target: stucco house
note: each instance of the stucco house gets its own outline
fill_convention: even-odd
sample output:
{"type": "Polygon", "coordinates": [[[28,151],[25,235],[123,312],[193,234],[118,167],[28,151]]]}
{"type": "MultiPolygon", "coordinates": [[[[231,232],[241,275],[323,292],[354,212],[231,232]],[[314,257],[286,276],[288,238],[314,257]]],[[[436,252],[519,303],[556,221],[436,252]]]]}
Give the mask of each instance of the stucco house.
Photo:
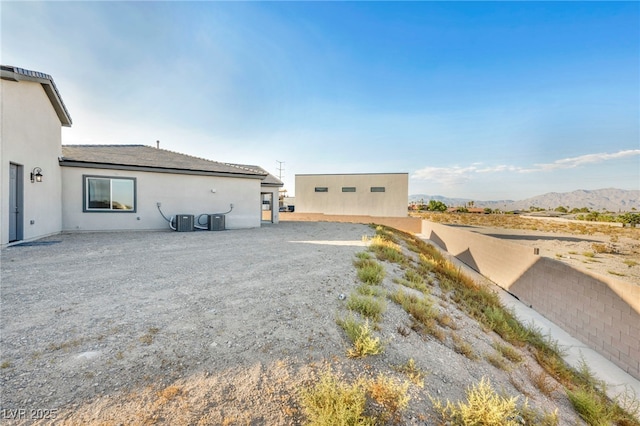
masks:
{"type": "MultiPolygon", "coordinates": [[[[276,196],[282,182],[258,166],[222,163],[144,145],[64,145],[59,163],[62,170],[62,231],[100,230],[151,230],[169,227],[165,217],[185,214],[194,216],[196,225],[207,226],[205,214],[225,214],[225,229],[260,227],[263,220],[262,201],[265,195],[276,196]]],[[[271,202],[270,211],[274,214],[263,219],[270,222],[278,222],[278,215],[271,202]]]]}
{"type": "Polygon", "coordinates": [[[296,184],[295,205],[295,211],[299,213],[320,213],[330,215],[361,215],[387,217],[406,217],[408,213],[408,173],[364,173],[360,174],[296,174],[295,179],[296,184]]]}
{"type": "Polygon", "coordinates": [[[168,229],[168,223],[163,216],[190,215],[224,214],[224,229],[259,227],[264,221],[278,223],[278,209],[273,206],[283,182],[257,166],[223,163],[143,145],[61,145],[61,127],[73,124],[70,115],[51,76],[46,74],[11,66],[1,66],[0,93],[1,100],[0,123],[1,146],[0,151],[0,245],[31,240],[65,231],[135,230],[168,229]]]}
{"type": "Polygon", "coordinates": [[[53,79],[46,74],[9,66],[0,66],[0,122],[1,126],[0,169],[0,243],[4,245],[12,241],[27,240],[59,232],[62,226],[61,173],[57,158],[61,155],[61,126],[71,126],[72,121],[53,79]]]}

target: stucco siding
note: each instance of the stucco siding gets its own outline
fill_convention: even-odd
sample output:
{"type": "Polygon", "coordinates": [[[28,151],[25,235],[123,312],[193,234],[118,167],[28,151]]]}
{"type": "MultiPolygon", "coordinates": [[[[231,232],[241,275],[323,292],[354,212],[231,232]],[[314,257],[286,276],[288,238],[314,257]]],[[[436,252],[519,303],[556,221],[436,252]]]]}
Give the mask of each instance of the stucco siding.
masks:
{"type": "Polygon", "coordinates": [[[0,241],[3,245],[9,243],[9,206],[10,164],[16,164],[22,167],[23,207],[23,240],[33,239],[59,232],[61,228],[61,176],[57,158],[61,155],[61,123],[41,84],[36,82],[0,80],[1,112],[1,162],[2,184],[0,201],[1,231],[0,241]],[[35,183],[30,182],[30,173],[36,167],[42,168],[43,182],[35,183]]]}
{"type": "Polygon", "coordinates": [[[62,171],[62,184],[65,189],[62,198],[62,231],[131,230],[145,230],[168,229],[168,223],[163,219],[156,205],[160,201],[162,211],[167,217],[179,214],[191,214],[195,215],[227,212],[233,203],[233,210],[225,216],[226,229],[233,229],[259,227],[261,222],[260,180],[251,178],[238,178],[120,170],[111,170],[63,166],[62,171]],[[83,175],[113,177],[136,178],[136,213],[120,212],[83,212],[83,175]]]}
{"type": "Polygon", "coordinates": [[[295,206],[296,212],[303,213],[321,213],[331,215],[363,215],[374,216],[403,217],[407,216],[408,196],[408,173],[393,173],[387,174],[381,173],[379,174],[330,174],[296,175],[295,179],[296,183],[295,206]],[[384,188],[384,192],[372,192],[371,187],[384,188]],[[326,192],[317,192],[315,188],[326,188],[326,192]],[[344,192],[342,188],[352,188],[352,192],[344,192]]]}

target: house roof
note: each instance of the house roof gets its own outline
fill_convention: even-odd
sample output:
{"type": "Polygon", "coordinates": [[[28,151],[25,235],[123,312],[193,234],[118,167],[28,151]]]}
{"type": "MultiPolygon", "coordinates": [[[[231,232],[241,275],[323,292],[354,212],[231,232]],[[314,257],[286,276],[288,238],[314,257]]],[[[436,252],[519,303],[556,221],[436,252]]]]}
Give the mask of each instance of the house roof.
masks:
{"type": "Polygon", "coordinates": [[[62,99],[53,79],[50,75],[35,71],[28,70],[21,68],[12,66],[0,65],[0,78],[6,80],[19,82],[20,81],[29,81],[36,82],[41,84],[55,111],[62,125],[66,127],[70,127],[72,123],[71,117],[62,99]]]}
{"type": "MultiPolygon", "coordinates": [[[[262,184],[264,186],[276,186],[281,187],[285,184],[278,178],[259,166],[251,165],[247,165],[243,167],[254,168],[252,169],[260,170],[268,175],[263,179],[262,184]]],[[[237,166],[243,166],[236,164],[228,163],[226,164],[237,166]]]]}
{"type": "Polygon", "coordinates": [[[260,167],[237,164],[223,163],[144,145],[63,145],[60,166],[152,171],[156,172],[226,176],[256,178],[263,180],[268,180],[270,174],[260,167]]]}

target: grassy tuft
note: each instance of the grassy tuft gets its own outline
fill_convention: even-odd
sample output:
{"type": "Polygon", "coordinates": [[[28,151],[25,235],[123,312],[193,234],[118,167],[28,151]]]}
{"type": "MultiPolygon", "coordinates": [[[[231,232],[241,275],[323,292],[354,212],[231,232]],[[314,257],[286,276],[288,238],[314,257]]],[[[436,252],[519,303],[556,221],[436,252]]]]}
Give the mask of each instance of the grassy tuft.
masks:
{"type": "Polygon", "coordinates": [[[467,401],[455,404],[449,401],[445,404],[438,399],[432,400],[434,406],[441,416],[443,421],[448,424],[460,425],[509,426],[516,426],[520,425],[519,420],[520,414],[517,405],[517,397],[506,398],[497,394],[493,389],[489,380],[484,378],[478,383],[468,388],[466,393],[467,401]]]}
{"type": "Polygon", "coordinates": [[[385,272],[384,267],[373,259],[359,259],[353,262],[357,269],[357,275],[360,280],[361,281],[368,284],[375,285],[381,284],[385,276],[385,272]]]}
{"type": "Polygon", "coordinates": [[[307,418],[309,424],[320,426],[341,425],[375,425],[375,419],[365,415],[366,393],[361,383],[346,384],[328,370],[320,378],[319,382],[312,387],[303,389],[301,393],[301,407],[307,418]]]}
{"type": "Polygon", "coordinates": [[[375,285],[371,285],[364,283],[356,288],[356,292],[361,295],[368,296],[372,296],[377,298],[382,297],[386,297],[386,291],[383,287],[375,285]]]}
{"type": "Polygon", "coordinates": [[[346,425],[362,426],[366,425],[385,424],[392,420],[396,423],[400,422],[401,412],[408,406],[409,398],[407,394],[409,383],[398,384],[395,380],[381,374],[375,380],[368,380],[360,378],[351,384],[342,380],[329,370],[322,374],[319,381],[315,385],[301,389],[300,394],[300,403],[308,424],[321,426],[346,425]]]}
{"type": "Polygon", "coordinates": [[[545,395],[549,397],[559,388],[559,384],[551,379],[546,371],[542,370],[538,372],[535,372],[529,368],[526,368],[526,370],[530,380],[537,389],[545,395]]]}
{"type": "Polygon", "coordinates": [[[367,319],[363,324],[351,316],[344,319],[338,319],[337,322],[345,331],[353,346],[347,351],[347,355],[352,358],[361,358],[370,355],[376,355],[382,353],[384,348],[379,338],[373,336],[367,319]]]}
{"type": "Polygon", "coordinates": [[[370,241],[369,250],[373,252],[379,260],[402,264],[407,262],[406,256],[402,253],[402,249],[398,244],[390,240],[387,236],[375,235],[370,241]]]}
{"type": "Polygon", "coordinates": [[[454,346],[454,350],[458,353],[463,355],[471,360],[477,360],[478,356],[475,352],[472,345],[465,341],[458,335],[452,332],[451,336],[454,346]]]}
{"type": "Polygon", "coordinates": [[[523,361],[523,357],[519,351],[513,347],[507,344],[503,344],[497,341],[494,341],[493,346],[502,356],[510,361],[515,363],[519,363],[523,361]]]}
{"type": "Polygon", "coordinates": [[[363,295],[356,293],[352,293],[347,302],[347,308],[375,321],[379,321],[383,313],[386,309],[386,305],[383,299],[367,295],[363,295]]]}
{"type": "Polygon", "coordinates": [[[616,419],[615,411],[611,405],[607,403],[603,396],[592,389],[587,387],[582,387],[573,391],[567,389],[567,395],[574,408],[581,418],[590,425],[596,426],[603,425],[609,425],[616,419]]]}
{"type": "Polygon", "coordinates": [[[426,375],[424,371],[417,367],[413,358],[410,358],[406,364],[399,366],[395,367],[395,370],[404,374],[408,377],[410,381],[421,388],[425,387],[424,386],[424,379],[426,375]]]}
{"type": "Polygon", "coordinates": [[[399,290],[389,295],[389,296],[394,302],[398,304],[415,319],[423,325],[428,325],[433,322],[437,315],[437,311],[433,307],[431,300],[426,297],[421,297],[399,290]]]}
{"type": "Polygon", "coordinates": [[[512,370],[510,365],[509,365],[507,360],[498,352],[493,352],[485,354],[485,359],[491,364],[495,367],[501,370],[508,371],[512,370]]]}
{"type": "Polygon", "coordinates": [[[382,422],[386,422],[392,419],[399,420],[399,413],[407,408],[410,397],[407,394],[409,382],[404,382],[403,384],[399,384],[391,378],[380,374],[373,380],[368,383],[368,390],[372,398],[382,409],[379,417],[382,422]]]}

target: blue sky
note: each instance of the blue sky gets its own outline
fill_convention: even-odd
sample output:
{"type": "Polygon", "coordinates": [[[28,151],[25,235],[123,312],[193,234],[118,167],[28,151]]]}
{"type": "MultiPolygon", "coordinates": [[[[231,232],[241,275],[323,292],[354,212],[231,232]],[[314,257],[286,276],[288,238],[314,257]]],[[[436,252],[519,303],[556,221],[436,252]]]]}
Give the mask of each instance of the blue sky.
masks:
{"type": "Polygon", "coordinates": [[[225,162],[258,164],[278,176],[277,161],[283,161],[285,188],[295,194],[295,173],[410,173],[410,192],[480,200],[521,199],[544,193],[603,188],[640,189],[640,2],[1,2],[1,63],[52,74],[73,119],[73,127],[62,130],[63,144],[154,144],[160,139],[162,148],[225,162]]]}

